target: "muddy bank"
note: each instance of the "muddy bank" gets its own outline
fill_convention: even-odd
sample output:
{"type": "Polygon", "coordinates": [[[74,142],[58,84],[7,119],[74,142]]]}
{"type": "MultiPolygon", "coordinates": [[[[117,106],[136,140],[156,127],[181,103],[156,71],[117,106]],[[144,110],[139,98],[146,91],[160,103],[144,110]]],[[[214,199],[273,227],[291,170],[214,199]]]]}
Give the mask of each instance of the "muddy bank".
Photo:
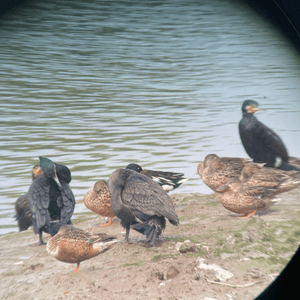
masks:
{"type": "MultiPolygon", "coordinates": [[[[172,197],[176,205],[176,210],[180,218],[180,226],[176,227],[169,223],[156,247],[151,247],[143,241],[145,237],[132,231],[130,232],[131,243],[120,243],[112,249],[92,259],[82,262],[78,273],[74,274],[75,265],[62,263],[49,256],[45,246],[33,247],[29,245],[38,241],[38,236],[33,234],[32,228],[25,232],[8,234],[0,237],[0,260],[1,264],[0,299],[156,299],[192,299],[211,300],[252,299],[262,291],[281,271],[298,247],[300,236],[300,203],[299,198],[300,188],[281,195],[281,200],[269,210],[262,212],[247,220],[238,220],[235,215],[224,208],[215,194],[208,195],[198,194],[173,194],[172,197]]],[[[116,218],[111,226],[99,227],[99,223],[104,223],[105,219],[91,212],[72,219],[75,226],[93,232],[104,232],[116,236],[123,241],[125,233],[116,218]]],[[[50,237],[45,234],[45,242],[50,237]]]]}

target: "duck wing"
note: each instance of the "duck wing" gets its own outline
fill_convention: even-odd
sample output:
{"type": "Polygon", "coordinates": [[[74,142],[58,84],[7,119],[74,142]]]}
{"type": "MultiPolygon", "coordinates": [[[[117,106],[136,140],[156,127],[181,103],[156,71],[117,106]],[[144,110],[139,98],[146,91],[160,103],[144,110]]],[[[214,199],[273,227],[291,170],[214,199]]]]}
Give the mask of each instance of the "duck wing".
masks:
{"type": "Polygon", "coordinates": [[[276,190],[271,188],[267,188],[262,186],[260,186],[242,185],[242,186],[239,191],[240,194],[244,196],[252,196],[260,198],[273,198],[276,190]]]}
{"type": "Polygon", "coordinates": [[[144,169],[139,173],[145,175],[149,177],[154,181],[158,183],[164,190],[169,191],[176,189],[178,187],[183,183],[189,179],[187,178],[183,178],[184,174],[182,173],[168,172],[163,171],[159,171],[144,169]]]}
{"type": "Polygon", "coordinates": [[[72,226],[74,225],[64,225],[67,230],[65,236],[70,239],[76,240],[80,240],[91,243],[91,244],[97,242],[107,242],[117,238],[116,237],[110,236],[104,233],[94,233],[88,232],[78,228],[74,227],[72,226]]]}

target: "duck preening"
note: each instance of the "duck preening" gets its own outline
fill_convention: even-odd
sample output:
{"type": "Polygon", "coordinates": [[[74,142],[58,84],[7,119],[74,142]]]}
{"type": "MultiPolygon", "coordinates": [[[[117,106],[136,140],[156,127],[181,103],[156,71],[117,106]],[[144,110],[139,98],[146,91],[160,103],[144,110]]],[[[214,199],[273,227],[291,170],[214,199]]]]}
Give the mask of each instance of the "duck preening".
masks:
{"type": "Polygon", "coordinates": [[[40,166],[43,172],[44,173],[34,180],[31,185],[28,192],[28,197],[32,217],[32,221],[34,232],[39,235],[39,244],[44,244],[42,237],[42,232],[50,233],[52,237],[57,233],[61,225],[71,223],[70,219],[71,219],[75,206],[75,198],[69,186],[71,179],[71,172],[67,167],[56,163],[47,158],[39,157],[40,161],[40,166]]]}
{"type": "Polygon", "coordinates": [[[286,171],[268,167],[265,167],[266,163],[255,163],[248,159],[233,157],[219,157],[215,154],[210,154],[205,157],[204,161],[198,164],[197,171],[204,183],[216,192],[221,193],[221,202],[225,208],[233,212],[244,214],[241,218],[251,218],[257,211],[267,209],[278,200],[275,196],[281,193],[292,190],[300,185],[300,171],[294,170],[286,171]]]}
{"type": "Polygon", "coordinates": [[[96,213],[100,215],[105,217],[109,217],[110,219],[108,223],[100,225],[101,226],[107,226],[112,224],[112,219],[114,218],[115,214],[115,213],[111,206],[111,195],[107,185],[107,182],[103,180],[98,180],[94,185],[92,190],[89,191],[85,194],[84,199],[84,203],[87,208],[96,213]]]}
{"type": "Polygon", "coordinates": [[[168,192],[173,190],[179,187],[182,183],[186,182],[189,178],[185,178],[183,173],[168,172],[144,169],[139,165],[134,163],[130,163],[132,164],[127,165],[126,169],[133,170],[137,172],[147,176],[160,185],[164,190],[168,192]]]}
{"type": "Polygon", "coordinates": [[[147,176],[132,170],[126,169],[118,169],[112,173],[107,183],[111,194],[111,205],[117,217],[121,219],[121,224],[126,230],[125,241],[128,241],[129,233],[131,228],[147,236],[147,241],[153,246],[165,228],[166,224],[165,217],[169,220],[172,225],[179,225],[179,219],[176,213],[171,197],[155,182],[147,176]]]}
{"type": "Polygon", "coordinates": [[[115,237],[100,233],[93,234],[89,232],[73,227],[73,225],[62,225],[59,230],[57,234],[48,240],[47,245],[47,249],[48,253],[60,261],[68,263],[76,263],[77,265],[74,273],[77,273],[81,262],[96,256],[110,249],[114,245],[119,242],[115,237]]]}
{"type": "Polygon", "coordinates": [[[282,170],[266,167],[261,164],[250,163],[246,165],[243,169],[240,178],[239,176],[240,181],[244,184],[248,184],[254,186],[260,186],[273,188],[275,195],[292,190],[300,185],[300,171],[293,170],[289,171],[282,170]]]}
{"type": "Polygon", "coordinates": [[[244,167],[247,163],[251,162],[251,160],[243,158],[233,157],[220,157],[215,154],[210,154],[205,157],[204,161],[198,164],[197,171],[203,182],[214,191],[218,193],[218,189],[228,183],[230,180],[239,178],[240,175],[244,167]]]}
{"type": "Polygon", "coordinates": [[[242,112],[243,116],[239,123],[239,132],[242,143],[246,152],[253,160],[253,162],[266,163],[266,167],[271,167],[286,170],[300,170],[299,168],[289,163],[288,151],[280,137],[272,130],[258,120],[254,115],[255,112],[259,110],[259,103],[253,100],[245,100],[242,105],[242,112]]]}

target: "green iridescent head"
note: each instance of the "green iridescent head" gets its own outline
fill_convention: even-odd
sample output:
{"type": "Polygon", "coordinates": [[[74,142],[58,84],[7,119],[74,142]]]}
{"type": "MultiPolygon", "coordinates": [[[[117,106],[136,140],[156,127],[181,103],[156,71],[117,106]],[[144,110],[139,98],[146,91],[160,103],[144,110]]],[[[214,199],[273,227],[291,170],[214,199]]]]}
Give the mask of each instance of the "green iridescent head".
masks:
{"type": "Polygon", "coordinates": [[[52,178],[58,185],[58,186],[62,186],[61,185],[57,176],[56,169],[56,167],[53,161],[47,158],[39,156],[40,162],[40,164],[39,164],[42,169],[43,173],[48,177],[52,178]]]}

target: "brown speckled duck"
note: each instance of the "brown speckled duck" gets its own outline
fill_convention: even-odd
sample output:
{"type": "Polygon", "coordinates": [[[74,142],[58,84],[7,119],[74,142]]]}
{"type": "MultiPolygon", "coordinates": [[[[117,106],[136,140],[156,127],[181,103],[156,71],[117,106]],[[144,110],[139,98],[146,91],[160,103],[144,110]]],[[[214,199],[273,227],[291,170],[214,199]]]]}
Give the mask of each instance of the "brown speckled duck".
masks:
{"type": "Polygon", "coordinates": [[[62,225],[57,234],[48,240],[47,247],[48,253],[58,260],[63,262],[70,263],[76,263],[77,265],[74,273],[77,273],[81,262],[96,256],[108,250],[115,244],[119,242],[115,237],[104,234],[93,234],[80,229],[76,228],[71,225],[62,225]]]}
{"type": "Polygon", "coordinates": [[[204,170],[204,162],[200,162],[197,167],[197,173],[199,174],[200,178],[202,178],[202,174],[204,170]]]}
{"type": "Polygon", "coordinates": [[[264,210],[268,208],[278,200],[274,199],[276,192],[276,190],[272,188],[260,186],[253,186],[246,184],[244,184],[237,179],[233,179],[233,180],[217,190],[217,191],[222,193],[221,198],[221,202],[224,207],[230,211],[237,213],[243,214],[244,215],[237,218],[243,219],[252,217],[257,211],[264,210]]]}
{"type": "Polygon", "coordinates": [[[111,205],[111,195],[109,189],[108,189],[106,181],[102,180],[98,180],[94,185],[93,190],[88,191],[85,195],[84,198],[84,203],[87,208],[96,213],[100,215],[105,217],[109,217],[110,219],[108,223],[100,225],[101,226],[107,226],[111,224],[112,224],[112,220],[115,215],[115,213],[112,208],[111,205]]]}
{"type": "Polygon", "coordinates": [[[217,189],[227,184],[230,180],[239,178],[243,168],[251,160],[247,159],[234,157],[220,157],[215,154],[210,154],[205,157],[203,162],[199,163],[197,170],[198,173],[202,179],[204,183],[217,193],[217,189]]]}
{"type": "Polygon", "coordinates": [[[275,189],[275,194],[277,194],[289,191],[299,186],[300,182],[300,172],[295,170],[287,171],[266,167],[259,164],[255,164],[251,163],[246,165],[243,169],[241,175],[239,179],[243,184],[246,183],[253,186],[259,186],[270,187],[275,189]]]}

